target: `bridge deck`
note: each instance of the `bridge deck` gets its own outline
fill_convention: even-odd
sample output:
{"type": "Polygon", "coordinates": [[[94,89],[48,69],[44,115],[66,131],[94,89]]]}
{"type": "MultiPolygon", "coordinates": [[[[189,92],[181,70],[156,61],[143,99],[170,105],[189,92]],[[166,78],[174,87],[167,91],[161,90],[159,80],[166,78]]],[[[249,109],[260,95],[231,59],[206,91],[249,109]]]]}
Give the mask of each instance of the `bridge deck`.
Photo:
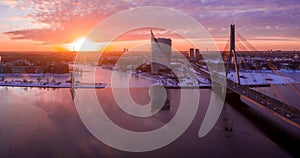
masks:
{"type": "MultiPolygon", "coordinates": [[[[230,90],[238,94],[239,94],[261,108],[270,112],[274,115],[287,122],[297,127],[298,128],[300,128],[300,110],[292,106],[282,102],[278,100],[261,93],[254,90],[245,85],[241,85],[227,79],[226,81],[227,87],[230,90]]],[[[194,69],[196,70],[204,76],[208,78],[210,78],[210,74],[208,72],[204,71],[195,64],[193,64],[194,69]]]]}

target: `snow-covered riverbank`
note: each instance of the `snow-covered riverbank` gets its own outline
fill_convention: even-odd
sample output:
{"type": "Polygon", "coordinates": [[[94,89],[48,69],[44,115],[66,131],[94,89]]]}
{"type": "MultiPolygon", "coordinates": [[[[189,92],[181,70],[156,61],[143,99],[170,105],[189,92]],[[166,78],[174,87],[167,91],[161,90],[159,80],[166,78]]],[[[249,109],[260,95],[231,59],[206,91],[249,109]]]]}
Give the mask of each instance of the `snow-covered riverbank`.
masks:
{"type": "Polygon", "coordinates": [[[91,84],[83,83],[77,83],[73,85],[70,83],[59,83],[61,82],[54,83],[38,82],[40,83],[32,82],[9,82],[5,81],[7,82],[0,82],[0,86],[18,87],[30,87],[47,88],[105,88],[106,86],[106,84],[102,83],[91,84]]]}

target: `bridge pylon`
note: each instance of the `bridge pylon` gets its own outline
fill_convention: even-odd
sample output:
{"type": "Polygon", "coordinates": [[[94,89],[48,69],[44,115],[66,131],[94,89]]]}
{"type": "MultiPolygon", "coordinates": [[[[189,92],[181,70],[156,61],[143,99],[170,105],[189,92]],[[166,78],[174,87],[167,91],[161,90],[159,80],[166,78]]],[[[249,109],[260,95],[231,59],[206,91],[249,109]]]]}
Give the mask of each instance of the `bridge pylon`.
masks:
{"type": "Polygon", "coordinates": [[[239,70],[237,62],[237,56],[235,46],[235,25],[233,24],[230,25],[230,46],[229,57],[227,58],[226,67],[226,78],[229,71],[229,65],[230,65],[232,61],[233,63],[235,68],[237,83],[240,84],[239,70]]]}

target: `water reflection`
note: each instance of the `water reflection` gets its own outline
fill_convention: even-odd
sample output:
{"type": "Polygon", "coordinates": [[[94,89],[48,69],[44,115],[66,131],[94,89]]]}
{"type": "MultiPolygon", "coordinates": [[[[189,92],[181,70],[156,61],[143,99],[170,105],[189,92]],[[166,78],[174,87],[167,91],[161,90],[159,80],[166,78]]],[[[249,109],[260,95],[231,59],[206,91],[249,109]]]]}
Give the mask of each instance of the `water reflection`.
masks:
{"type": "MultiPolygon", "coordinates": [[[[140,153],[132,153],[124,152],[108,147],[93,137],[81,122],[75,108],[69,89],[63,89],[49,90],[33,88],[26,90],[19,88],[5,88],[0,88],[1,97],[0,114],[0,157],[124,157],[183,156],[231,156],[250,154],[248,156],[266,155],[276,157],[288,156],[282,150],[265,138],[264,135],[243,117],[227,105],[215,127],[205,138],[199,139],[197,135],[201,122],[207,109],[208,99],[210,95],[210,90],[201,90],[201,100],[199,104],[199,110],[195,119],[187,131],[177,140],[166,147],[152,152],[140,153]],[[229,121],[233,131],[230,133],[224,129],[224,120],[227,127],[229,121]]],[[[149,118],[137,118],[131,115],[125,113],[114,103],[110,88],[97,90],[97,95],[100,101],[105,102],[103,107],[108,115],[115,123],[124,128],[137,131],[146,131],[155,129],[161,127],[173,117],[176,112],[179,100],[180,90],[171,90],[171,98],[172,96],[171,104],[172,107],[170,111],[162,111],[155,115],[149,118]]],[[[143,93],[147,93],[149,89],[131,89],[132,95],[143,93]]],[[[138,95],[135,100],[140,101],[149,99],[146,94],[144,99],[138,95]]]]}
{"type": "MultiPolygon", "coordinates": [[[[109,157],[216,157],[224,156],[229,157],[235,157],[239,156],[248,157],[262,156],[279,157],[289,157],[287,153],[272,142],[254,125],[247,119],[230,106],[226,104],[220,117],[217,123],[209,134],[203,138],[198,138],[198,132],[202,121],[206,112],[210,97],[211,90],[201,90],[199,106],[195,119],[185,133],[172,143],[165,147],[151,152],[137,153],[124,152],[110,147],[100,142],[89,132],[80,119],[75,107],[70,90],[71,89],[51,89],[0,87],[0,157],[109,157]]],[[[147,131],[159,128],[169,122],[176,113],[180,102],[180,89],[174,89],[170,91],[170,110],[163,110],[151,117],[143,118],[138,118],[126,113],[118,107],[113,97],[111,88],[97,89],[96,91],[97,96],[105,112],[113,122],[123,128],[134,131],[147,131]]],[[[149,88],[142,86],[134,86],[130,89],[130,93],[135,101],[142,105],[148,104],[150,100],[149,93],[149,88]]],[[[132,84],[144,85],[149,82],[139,78],[131,78],[132,84]]],[[[96,76],[96,81],[108,83],[109,81],[108,75],[96,76]]],[[[106,74],[110,74],[109,70],[100,70],[106,74]]]]}

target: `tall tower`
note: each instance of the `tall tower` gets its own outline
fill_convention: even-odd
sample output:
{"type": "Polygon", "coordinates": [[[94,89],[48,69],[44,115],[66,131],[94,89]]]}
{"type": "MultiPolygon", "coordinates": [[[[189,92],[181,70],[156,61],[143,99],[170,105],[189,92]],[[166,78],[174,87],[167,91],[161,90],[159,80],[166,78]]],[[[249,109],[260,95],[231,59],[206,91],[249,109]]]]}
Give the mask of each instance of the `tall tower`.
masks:
{"type": "Polygon", "coordinates": [[[236,74],[237,83],[240,84],[239,69],[238,70],[237,58],[235,46],[235,26],[236,25],[232,24],[230,26],[230,48],[229,57],[227,62],[226,75],[227,76],[229,70],[228,69],[229,66],[232,61],[233,63],[235,68],[236,74]]]}
{"type": "Polygon", "coordinates": [[[201,57],[200,54],[200,50],[198,49],[195,50],[196,58],[196,62],[199,62],[201,57]]]}
{"type": "Polygon", "coordinates": [[[194,58],[194,48],[190,48],[189,57],[192,61],[194,58]]]}
{"type": "Polygon", "coordinates": [[[151,30],[151,68],[151,72],[156,74],[170,66],[171,55],[172,49],[172,43],[171,39],[163,38],[155,38],[151,30]],[[158,64],[159,63],[161,64],[158,64]],[[165,66],[162,66],[163,65],[165,66]]]}
{"type": "Polygon", "coordinates": [[[235,52],[235,26],[236,25],[232,24],[230,26],[230,52],[233,52],[231,51],[235,52]]]}

